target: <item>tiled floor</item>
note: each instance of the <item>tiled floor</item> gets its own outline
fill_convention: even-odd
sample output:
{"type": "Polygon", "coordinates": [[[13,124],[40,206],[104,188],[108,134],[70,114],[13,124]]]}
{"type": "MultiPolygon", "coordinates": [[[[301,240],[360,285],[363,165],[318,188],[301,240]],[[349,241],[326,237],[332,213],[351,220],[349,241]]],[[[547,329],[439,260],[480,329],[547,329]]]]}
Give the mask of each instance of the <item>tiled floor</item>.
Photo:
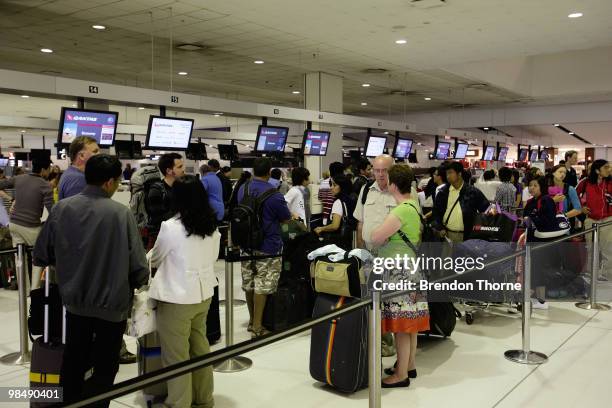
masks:
{"type": "MultiPolygon", "coordinates": [[[[504,351],[521,347],[521,319],[497,316],[478,316],[472,326],[460,320],[452,337],[447,339],[425,338],[420,339],[417,361],[419,376],[408,389],[383,390],[383,406],[390,407],[555,407],[609,407],[612,396],[609,386],[612,363],[612,312],[596,312],[581,310],[568,303],[553,303],[548,311],[535,311],[532,320],[532,349],[549,355],[549,361],[541,366],[528,366],[509,362],[503,357],[504,351]]],[[[232,374],[215,374],[215,405],[220,408],[248,407],[253,408],[286,407],[349,408],[368,406],[368,390],[350,395],[343,395],[330,390],[310,378],[308,368],[310,340],[308,334],[303,334],[247,354],[254,361],[252,369],[232,374]]],[[[17,292],[0,291],[0,356],[18,349],[17,292]]],[[[0,386],[27,386],[28,367],[0,366],[0,386]]],[[[249,316],[245,305],[235,308],[236,342],[247,339],[246,324],[249,316]]],[[[145,407],[144,397],[139,393],[123,397],[111,403],[113,407],[145,407]]],[[[116,381],[136,377],[136,365],[123,365],[116,381]]],[[[237,297],[244,297],[239,285],[240,279],[237,268],[234,284],[237,297]]],[[[223,263],[218,263],[222,298],[224,289],[223,263]]],[[[136,343],[130,338],[127,346],[135,352],[136,343]]],[[[394,358],[384,358],[385,367],[393,364],[394,358]]]]}

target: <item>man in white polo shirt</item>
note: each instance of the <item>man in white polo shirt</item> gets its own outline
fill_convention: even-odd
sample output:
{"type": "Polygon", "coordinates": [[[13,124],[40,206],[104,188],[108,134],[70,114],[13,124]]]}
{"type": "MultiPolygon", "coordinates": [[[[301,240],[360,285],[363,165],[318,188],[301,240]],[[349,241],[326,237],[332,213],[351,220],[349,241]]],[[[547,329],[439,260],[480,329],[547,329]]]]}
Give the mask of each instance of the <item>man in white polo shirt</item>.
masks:
{"type": "MultiPolygon", "coordinates": [[[[354,218],[358,220],[357,235],[357,247],[372,250],[373,246],[370,240],[371,232],[383,223],[386,217],[397,204],[392,196],[388,191],[388,170],[394,163],[393,157],[387,155],[382,155],[375,158],[373,162],[373,171],[376,181],[365,184],[362,188],[359,195],[354,213],[354,218]]],[[[382,336],[382,356],[391,356],[395,354],[395,348],[393,345],[393,338],[391,332],[382,336]]]]}

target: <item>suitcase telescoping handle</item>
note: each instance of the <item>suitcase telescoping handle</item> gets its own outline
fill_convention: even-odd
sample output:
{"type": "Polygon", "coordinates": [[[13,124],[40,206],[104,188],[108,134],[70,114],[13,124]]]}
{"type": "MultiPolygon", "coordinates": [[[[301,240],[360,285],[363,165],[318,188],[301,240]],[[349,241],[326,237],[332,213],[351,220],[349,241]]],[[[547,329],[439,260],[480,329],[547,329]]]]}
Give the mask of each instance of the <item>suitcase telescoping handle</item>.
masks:
{"type": "MultiPolygon", "coordinates": [[[[45,294],[44,317],[44,326],[43,337],[44,343],[49,343],[49,293],[50,277],[49,270],[48,266],[45,270],[45,294]]],[[[66,309],[63,305],[62,312],[62,344],[66,344],[66,309]]]]}

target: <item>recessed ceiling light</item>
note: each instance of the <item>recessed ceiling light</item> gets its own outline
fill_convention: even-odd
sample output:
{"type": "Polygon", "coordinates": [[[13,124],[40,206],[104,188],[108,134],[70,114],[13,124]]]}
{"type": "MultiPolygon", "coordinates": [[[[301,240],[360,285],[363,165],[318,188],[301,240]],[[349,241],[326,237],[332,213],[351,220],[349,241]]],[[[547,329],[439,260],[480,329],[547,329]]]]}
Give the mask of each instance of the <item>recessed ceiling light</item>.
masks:
{"type": "Polygon", "coordinates": [[[418,142],[417,145],[422,146],[424,145],[420,142],[418,142]]]}
{"type": "Polygon", "coordinates": [[[395,43],[401,45],[406,44],[407,42],[407,40],[403,39],[398,39],[400,40],[396,40],[395,43]]]}
{"type": "Polygon", "coordinates": [[[561,125],[557,123],[553,125],[556,127],[559,127],[561,125]]]}
{"type": "Polygon", "coordinates": [[[368,83],[364,83],[363,82],[362,87],[370,87],[370,84],[368,83]]]}
{"type": "Polygon", "coordinates": [[[367,102],[361,102],[361,106],[367,106],[367,102]]]}
{"type": "Polygon", "coordinates": [[[483,129],[486,131],[490,130],[489,129],[489,127],[484,127],[483,129]]]}
{"type": "Polygon", "coordinates": [[[387,131],[385,131],[384,134],[389,135],[389,132],[387,131]]]}
{"type": "Polygon", "coordinates": [[[219,117],[224,114],[222,113],[214,113],[213,116],[215,117],[219,117]]]}
{"type": "Polygon", "coordinates": [[[424,100],[426,101],[430,101],[433,99],[430,97],[425,97],[424,100]]]}
{"type": "Polygon", "coordinates": [[[77,104],[72,104],[72,107],[77,107],[77,104]]]}
{"type": "Polygon", "coordinates": [[[21,133],[25,133],[27,131],[25,130],[21,130],[21,133]]]}
{"type": "Polygon", "coordinates": [[[183,71],[179,72],[178,71],[178,75],[184,76],[188,75],[188,73],[183,71]]]}
{"type": "Polygon", "coordinates": [[[146,108],[144,107],[138,107],[138,110],[143,110],[146,108]]]}
{"type": "Polygon", "coordinates": [[[21,95],[22,98],[29,98],[29,95],[21,95]]]}
{"type": "Polygon", "coordinates": [[[577,12],[576,13],[572,13],[567,16],[570,18],[578,18],[583,16],[583,13],[577,12]]]}
{"type": "Polygon", "coordinates": [[[295,90],[291,92],[293,93],[291,94],[295,94],[296,95],[302,93],[299,91],[295,90]]]}
{"type": "Polygon", "coordinates": [[[569,135],[573,135],[576,133],[574,132],[569,132],[569,135]]]}
{"type": "Polygon", "coordinates": [[[39,50],[42,52],[45,53],[53,53],[53,50],[48,48],[43,48],[39,50]]]}
{"type": "Polygon", "coordinates": [[[106,26],[102,25],[93,25],[92,28],[96,30],[105,30],[106,28],[106,26]]]}
{"type": "Polygon", "coordinates": [[[254,63],[257,64],[264,64],[264,61],[262,60],[255,60],[254,63]]]}

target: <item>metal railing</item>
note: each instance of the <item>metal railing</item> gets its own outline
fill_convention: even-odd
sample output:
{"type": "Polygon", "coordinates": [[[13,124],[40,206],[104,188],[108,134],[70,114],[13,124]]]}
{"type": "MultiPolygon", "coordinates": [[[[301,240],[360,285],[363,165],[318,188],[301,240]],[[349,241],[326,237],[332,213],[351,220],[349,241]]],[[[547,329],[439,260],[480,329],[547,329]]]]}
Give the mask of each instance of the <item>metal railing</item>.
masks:
{"type": "MultiPolygon", "coordinates": [[[[407,294],[412,291],[401,291],[383,294],[375,291],[364,299],[303,323],[295,325],[285,330],[267,335],[260,338],[233,345],[233,332],[233,325],[226,323],[226,336],[230,335],[227,348],[182,362],[114,385],[107,391],[67,406],[71,408],[83,407],[97,402],[114,399],[142,389],[148,386],[186,374],[202,368],[229,360],[249,352],[285,339],[310,329],[317,325],[345,315],[365,307],[371,307],[369,321],[369,408],[381,408],[381,346],[380,301],[407,294]]],[[[531,290],[531,266],[533,252],[593,232],[593,256],[599,256],[599,229],[612,225],[609,221],[604,224],[595,224],[592,228],[533,247],[527,245],[525,249],[487,263],[483,267],[490,267],[524,255],[525,265],[522,290],[523,297],[522,318],[522,348],[518,350],[509,350],[504,354],[511,361],[528,364],[540,364],[547,360],[546,355],[531,350],[530,340],[531,290]]],[[[592,262],[593,287],[597,284],[598,262],[592,262]]],[[[232,296],[232,292],[228,292],[227,286],[232,286],[233,280],[226,283],[226,295],[232,296]]],[[[462,276],[479,271],[475,268],[463,273],[462,276]]],[[[442,282],[453,277],[445,277],[432,282],[442,282]]],[[[226,311],[229,316],[231,321],[233,317],[230,311],[226,311]]],[[[596,303],[596,299],[591,299],[591,303],[596,303]]],[[[596,295],[592,288],[591,295],[596,295]]],[[[227,278],[232,277],[228,273],[227,278]]]]}

